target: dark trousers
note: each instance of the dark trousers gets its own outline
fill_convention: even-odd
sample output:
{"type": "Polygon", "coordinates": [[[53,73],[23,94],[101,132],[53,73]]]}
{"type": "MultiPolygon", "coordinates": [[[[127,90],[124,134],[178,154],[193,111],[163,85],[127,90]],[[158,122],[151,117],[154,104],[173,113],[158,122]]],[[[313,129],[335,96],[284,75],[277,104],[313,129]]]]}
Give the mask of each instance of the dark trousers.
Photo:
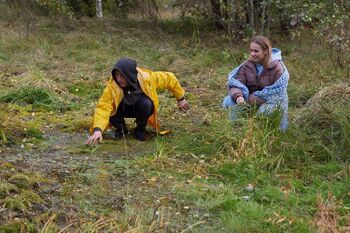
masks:
{"type": "Polygon", "coordinates": [[[136,129],[140,130],[144,130],[147,124],[147,121],[149,117],[153,114],[154,108],[153,103],[147,96],[143,96],[134,104],[136,105],[125,105],[122,100],[118,107],[115,115],[111,116],[109,120],[112,125],[117,128],[117,130],[125,129],[125,122],[124,118],[136,118],[136,123],[137,125],[136,129]]]}

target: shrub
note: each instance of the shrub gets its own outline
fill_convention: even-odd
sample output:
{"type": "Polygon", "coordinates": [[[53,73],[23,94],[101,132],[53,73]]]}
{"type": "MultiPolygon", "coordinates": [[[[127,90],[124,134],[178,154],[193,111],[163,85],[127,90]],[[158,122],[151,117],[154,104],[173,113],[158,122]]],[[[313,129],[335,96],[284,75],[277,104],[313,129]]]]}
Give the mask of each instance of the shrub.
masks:
{"type": "Polygon", "coordinates": [[[319,135],[320,138],[323,144],[335,157],[340,158],[341,155],[347,156],[346,153],[347,149],[350,148],[350,114],[349,116],[350,108],[350,85],[346,83],[342,83],[329,86],[322,89],[311,98],[296,118],[296,123],[307,133],[311,135],[319,135]]]}
{"type": "Polygon", "coordinates": [[[0,96],[0,101],[21,104],[32,104],[36,106],[44,106],[49,107],[50,105],[54,105],[58,103],[58,99],[57,98],[54,94],[47,90],[40,88],[30,88],[26,89],[22,88],[18,90],[14,90],[2,96],[0,96]]]}
{"type": "Polygon", "coordinates": [[[23,77],[18,77],[16,84],[16,86],[0,92],[0,102],[12,103],[22,105],[31,104],[34,109],[53,110],[57,110],[61,111],[71,107],[72,106],[67,103],[66,99],[71,99],[69,92],[55,82],[46,77],[42,71],[35,67],[33,67],[31,71],[23,77]],[[64,95],[66,97],[64,100],[60,95],[64,95]]]}

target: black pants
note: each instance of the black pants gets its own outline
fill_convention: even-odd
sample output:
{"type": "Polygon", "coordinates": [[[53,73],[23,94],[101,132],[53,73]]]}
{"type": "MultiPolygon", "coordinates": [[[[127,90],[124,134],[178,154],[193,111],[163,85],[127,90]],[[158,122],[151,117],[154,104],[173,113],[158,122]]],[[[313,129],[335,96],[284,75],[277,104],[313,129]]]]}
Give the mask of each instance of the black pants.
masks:
{"type": "Polygon", "coordinates": [[[125,105],[122,100],[118,107],[115,115],[111,116],[109,120],[112,125],[118,129],[125,129],[125,122],[124,118],[136,118],[137,129],[140,130],[144,130],[147,124],[147,121],[149,117],[153,114],[154,108],[153,102],[146,96],[142,96],[135,104],[136,105],[125,105]]]}

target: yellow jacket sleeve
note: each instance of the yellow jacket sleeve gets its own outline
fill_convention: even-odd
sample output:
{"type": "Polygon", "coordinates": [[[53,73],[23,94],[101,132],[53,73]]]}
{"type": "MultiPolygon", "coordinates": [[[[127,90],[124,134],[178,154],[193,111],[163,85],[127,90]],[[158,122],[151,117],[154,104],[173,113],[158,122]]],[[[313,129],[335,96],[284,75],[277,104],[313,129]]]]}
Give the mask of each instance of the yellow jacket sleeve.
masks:
{"type": "Polygon", "coordinates": [[[172,92],[172,93],[175,97],[178,100],[184,97],[185,92],[183,88],[181,86],[179,82],[173,73],[169,72],[152,72],[152,80],[157,88],[158,89],[167,89],[172,92]]]}
{"type": "Polygon", "coordinates": [[[113,103],[113,96],[109,87],[107,86],[104,90],[104,91],[100,99],[96,108],[95,113],[93,119],[93,125],[92,129],[98,128],[104,131],[108,125],[110,116],[114,108],[113,103]]]}

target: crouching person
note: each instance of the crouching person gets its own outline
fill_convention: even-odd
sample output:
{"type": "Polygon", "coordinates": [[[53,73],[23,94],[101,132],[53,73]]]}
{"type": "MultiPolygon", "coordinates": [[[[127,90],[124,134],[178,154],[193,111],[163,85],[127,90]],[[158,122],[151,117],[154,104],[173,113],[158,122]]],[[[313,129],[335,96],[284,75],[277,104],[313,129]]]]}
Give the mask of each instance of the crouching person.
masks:
{"type": "Polygon", "coordinates": [[[91,135],[86,141],[87,144],[95,144],[101,142],[103,132],[113,126],[116,128],[115,137],[120,138],[124,137],[128,130],[125,123],[125,118],[136,118],[136,127],[134,131],[135,138],[141,141],[145,141],[145,128],[147,124],[151,125],[158,133],[159,129],[159,125],[157,117],[157,113],[159,102],[157,92],[158,89],[167,89],[172,92],[177,101],[178,108],[185,112],[191,108],[184,97],[185,91],[181,86],[173,73],[167,72],[155,72],[144,68],[138,67],[136,61],[128,58],[123,58],[117,61],[112,71],[112,76],[108,82],[98,103],[93,118],[93,122],[90,131],[91,135]]]}
{"type": "Polygon", "coordinates": [[[247,104],[258,106],[258,112],[265,115],[269,115],[277,110],[281,112],[280,129],[284,131],[288,129],[288,96],[287,91],[289,76],[288,70],[282,61],[281,51],[276,48],[272,48],[271,43],[265,36],[257,36],[252,38],[250,45],[249,52],[250,56],[249,59],[236,68],[229,74],[228,81],[228,95],[223,102],[223,108],[231,108],[231,118],[233,121],[237,119],[240,112],[240,106],[247,104]]]}

